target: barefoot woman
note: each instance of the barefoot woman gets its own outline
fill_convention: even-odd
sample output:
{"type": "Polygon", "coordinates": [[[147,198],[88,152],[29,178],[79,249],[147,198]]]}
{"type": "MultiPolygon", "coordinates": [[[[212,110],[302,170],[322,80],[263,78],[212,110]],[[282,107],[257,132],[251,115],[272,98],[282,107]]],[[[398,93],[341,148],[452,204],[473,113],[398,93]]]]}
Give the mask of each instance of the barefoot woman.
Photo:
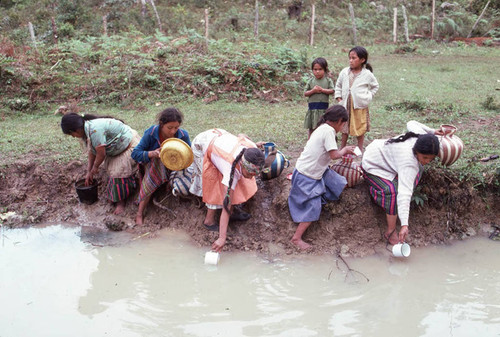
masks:
{"type": "Polygon", "coordinates": [[[292,244],[303,250],[310,248],[310,244],[303,241],[302,236],[314,220],[319,220],[323,204],[328,200],[337,200],[346,185],[346,179],[327,167],[331,160],[349,154],[353,154],[354,146],[347,146],[339,150],[336,141],[336,133],[340,132],[343,126],[348,121],[348,113],[342,105],[335,105],[328,108],[319,120],[296,164],[292,177],[292,184],[288,200],[289,209],[293,221],[299,224],[291,240],[292,244]]]}
{"type": "Polygon", "coordinates": [[[404,242],[408,233],[410,203],[414,188],[418,183],[423,171],[423,167],[435,158],[439,152],[439,139],[434,135],[442,135],[442,131],[437,131],[415,121],[411,121],[406,125],[409,131],[403,135],[388,140],[384,139],[374,141],[367,147],[362,159],[362,166],[366,180],[370,187],[370,193],[376,203],[386,211],[387,228],[383,236],[391,245],[400,242],[404,242]],[[399,234],[395,231],[398,215],[401,223],[401,229],[399,234]]]}
{"type": "Polygon", "coordinates": [[[88,150],[88,163],[85,184],[86,186],[90,185],[102,164],[109,175],[106,191],[106,197],[117,205],[114,214],[121,214],[124,210],[126,200],[136,187],[135,177],[134,176],[138,169],[137,163],[131,157],[132,150],[139,142],[140,138],[135,130],[132,129],[120,120],[107,116],[97,116],[89,114],[82,116],[75,113],[70,113],[63,116],[61,122],[61,126],[63,133],[86,141],[88,150]]]}
{"type": "Polygon", "coordinates": [[[145,174],[142,180],[137,201],[139,204],[135,220],[137,225],[143,225],[144,211],[153,193],[163,184],[168,181],[171,171],[166,168],[160,159],[160,146],[166,139],[173,138],[177,138],[182,140],[191,146],[189,135],[187,131],[180,128],[183,120],[183,115],[177,108],[169,107],[158,114],[157,118],[158,124],[152,126],[146,130],[140,142],[134,149],[132,153],[133,159],[145,166],[145,174]]]}

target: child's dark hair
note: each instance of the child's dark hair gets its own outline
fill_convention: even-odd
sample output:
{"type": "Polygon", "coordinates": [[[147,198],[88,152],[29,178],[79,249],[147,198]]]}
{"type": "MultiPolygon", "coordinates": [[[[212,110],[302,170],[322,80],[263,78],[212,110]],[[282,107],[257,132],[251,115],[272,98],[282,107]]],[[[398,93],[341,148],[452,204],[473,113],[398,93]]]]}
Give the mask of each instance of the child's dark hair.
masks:
{"type": "Polygon", "coordinates": [[[315,59],[314,59],[311,65],[311,69],[313,69],[315,64],[316,64],[320,65],[325,72],[326,73],[330,72],[329,71],[328,68],[328,64],[325,58],[320,57],[315,59]]]}
{"type": "Polygon", "coordinates": [[[328,121],[335,122],[341,120],[339,121],[345,122],[348,120],[349,116],[347,110],[341,105],[337,104],[337,105],[330,106],[320,118],[317,123],[316,128],[328,121]]]}
{"type": "Polygon", "coordinates": [[[179,124],[182,124],[183,119],[183,115],[177,108],[173,107],[169,107],[164,110],[157,115],[157,119],[158,121],[160,126],[162,126],[167,123],[172,122],[179,122],[179,124]]]}
{"type": "Polygon", "coordinates": [[[223,207],[229,214],[230,210],[229,211],[230,200],[229,194],[233,182],[234,174],[237,165],[241,160],[242,156],[249,162],[262,168],[265,162],[265,157],[262,151],[257,148],[245,148],[237,155],[232,164],[228,186],[227,192],[223,202],[223,207]]]}
{"type": "Polygon", "coordinates": [[[366,60],[363,63],[364,66],[373,73],[373,69],[371,65],[368,62],[368,52],[364,47],[360,46],[355,46],[349,51],[349,55],[351,52],[355,52],[358,57],[358,58],[366,60]]]}
{"type": "Polygon", "coordinates": [[[387,140],[386,144],[396,143],[403,142],[410,138],[418,138],[412,149],[414,154],[418,153],[428,155],[438,155],[439,153],[440,146],[438,137],[432,134],[417,134],[413,132],[408,132],[403,135],[387,140]]]}
{"type": "MultiPolygon", "coordinates": [[[[123,121],[114,117],[110,116],[101,116],[90,114],[80,115],[76,113],[68,113],[62,117],[61,123],[61,127],[64,134],[71,134],[71,133],[84,128],[84,123],[90,120],[102,118],[111,118],[116,119],[124,123],[123,121]]],[[[84,136],[85,138],[85,133],[84,136]]]]}

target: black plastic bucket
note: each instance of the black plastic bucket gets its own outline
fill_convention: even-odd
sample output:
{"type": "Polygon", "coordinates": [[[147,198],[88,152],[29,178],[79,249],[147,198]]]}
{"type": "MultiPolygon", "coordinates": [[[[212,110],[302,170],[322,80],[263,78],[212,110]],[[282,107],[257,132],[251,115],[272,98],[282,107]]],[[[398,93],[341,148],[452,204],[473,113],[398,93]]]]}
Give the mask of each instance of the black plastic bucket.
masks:
{"type": "Polygon", "coordinates": [[[87,204],[92,204],[98,200],[98,185],[96,181],[91,185],[87,186],[85,186],[85,179],[79,179],[75,184],[76,191],[80,202],[87,204]]]}

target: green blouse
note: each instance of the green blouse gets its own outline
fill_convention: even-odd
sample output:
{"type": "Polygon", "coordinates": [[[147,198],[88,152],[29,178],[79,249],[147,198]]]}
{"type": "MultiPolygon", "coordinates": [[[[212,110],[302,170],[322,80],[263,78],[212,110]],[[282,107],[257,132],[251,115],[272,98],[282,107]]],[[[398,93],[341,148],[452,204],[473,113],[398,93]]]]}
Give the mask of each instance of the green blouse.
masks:
{"type": "Polygon", "coordinates": [[[127,125],[118,120],[110,118],[99,118],[84,122],[84,129],[85,133],[90,142],[92,154],[96,154],[96,149],[98,146],[105,145],[106,155],[109,156],[115,156],[121,153],[127,149],[132,139],[132,129],[127,125]]]}

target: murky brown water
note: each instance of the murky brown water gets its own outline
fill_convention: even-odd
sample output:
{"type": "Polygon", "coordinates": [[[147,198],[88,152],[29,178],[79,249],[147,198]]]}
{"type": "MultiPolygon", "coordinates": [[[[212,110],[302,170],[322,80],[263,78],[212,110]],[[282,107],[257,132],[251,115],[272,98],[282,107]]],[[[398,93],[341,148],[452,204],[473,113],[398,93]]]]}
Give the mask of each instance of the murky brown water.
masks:
{"type": "Polygon", "coordinates": [[[102,233],[79,227],[50,226],[43,228],[4,230],[0,239],[0,336],[231,336],[473,336],[500,336],[500,242],[477,238],[447,246],[414,248],[409,259],[398,260],[383,252],[378,256],[361,259],[345,259],[349,266],[363,274],[347,273],[345,265],[334,257],[299,256],[274,258],[259,256],[253,253],[223,253],[218,267],[203,265],[204,248],[193,247],[186,235],[166,230],[154,239],[135,239],[123,233],[108,232],[102,233]]]}

